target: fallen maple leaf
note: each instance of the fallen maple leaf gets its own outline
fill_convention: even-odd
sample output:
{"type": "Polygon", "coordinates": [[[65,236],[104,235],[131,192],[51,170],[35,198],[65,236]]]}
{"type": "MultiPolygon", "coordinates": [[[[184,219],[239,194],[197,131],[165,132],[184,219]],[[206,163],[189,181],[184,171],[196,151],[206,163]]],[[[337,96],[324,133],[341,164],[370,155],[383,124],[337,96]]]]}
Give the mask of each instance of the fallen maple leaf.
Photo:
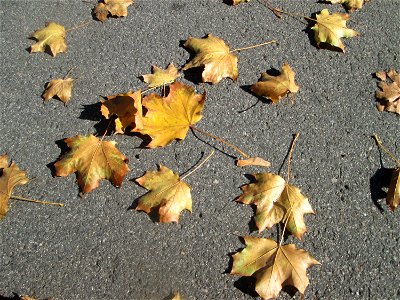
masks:
{"type": "Polygon", "coordinates": [[[400,74],[398,74],[396,70],[393,69],[387,72],[380,71],[375,74],[381,81],[378,83],[379,91],[377,91],[375,95],[379,102],[377,105],[378,110],[381,111],[385,110],[391,112],[395,113],[400,114],[400,74]],[[389,77],[390,81],[386,79],[389,77]]]}
{"type": "Polygon", "coordinates": [[[158,171],[147,171],[144,176],[136,179],[136,182],[150,191],[145,195],[139,198],[138,204],[135,209],[139,211],[144,211],[149,214],[150,214],[153,209],[157,209],[159,213],[159,220],[161,223],[178,222],[181,211],[186,210],[192,212],[192,200],[190,190],[190,186],[180,180],[179,176],[167,167],[160,165],[158,171]]]}
{"type": "Polygon", "coordinates": [[[178,70],[172,63],[168,65],[167,69],[162,69],[156,66],[152,66],[152,74],[150,74],[142,75],[143,81],[149,84],[149,88],[159,87],[164,85],[167,84],[173,83],[176,79],[180,77],[181,75],[178,71],[178,70]]]}
{"type": "Polygon", "coordinates": [[[366,1],[367,2],[369,0],[325,0],[328,2],[334,4],[343,4],[346,9],[350,11],[353,11],[362,8],[362,7],[366,1]]]}
{"type": "Polygon", "coordinates": [[[237,5],[243,3],[249,2],[251,0],[231,0],[231,5],[237,5]]]}
{"type": "Polygon", "coordinates": [[[23,185],[29,182],[29,180],[26,175],[26,172],[19,169],[19,168],[13,161],[9,166],[8,161],[8,155],[0,155],[0,170],[1,174],[0,179],[0,220],[5,216],[8,211],[9,207],[9,200],[12,195],[13,189],[18,185],[23,185]]]}
{"type": "Polygon", "coordinates": [[[120,17],[126,17],[128,14],[128,9],[127,11],[128,6],[132,4],[134,0],[103,0],[103,2],[98,3],[98,4],[94,9],[94,13],[96,16],[96,18],[102,22],[104,22],[109,14],[113,16],[120,17]]]}
{"type": "Polygon", "coordinates": [[[195,38],[191,37],[184,43],[184,47],[188,49],[196,54],[194,58],[184,66],[182,70],[185,70],[196,67],[204,67],[202,74],[202,78],[203,82],[210,82],[214,84],[218,83],[224,78],[228,77],[234,80],[236,80],[238,76],[237,62],[238,58],[230,52],[229,48],[223,40],[210,34],[208,34],[206,38],[195,38]]]}
{"type": "Polygon", "coordinates": [[[183,299],[180,294],[179,292],[176,292],[172,299],[170,300],[182,300],[183,299]]]}
{"type": "Polygon", "coordinates": [[[393,211],[397,208],[400,203],[400,167],[397,167],[399,168],[393,170],[391,180],[387,194],[386,201],[386,202],[389,206],[391,210],[392,211],[393,211]]]}
{"type": "Polygon", "coordinates": [[[321,43],[326,43],[339,49],[343,52],[345,47],[341,40],[342,37],[348,38],[353,37],[358,35],[359,33],[353,30],[346,27],[346,22],[349,18],[349,14],[344,14],[338,13],[330,14],[327,9],[323,9],[320,13],[316,15],[316,23],[311,29],[315,31],[315,39],[318,46],[319,47],[321,43]]]}
{"type": "Polygon", "coordinates": [[[309,213],[314,213],[314,212],[306,197],[302,194],[298,188],[287,183],[281,176],[269,173],[260,173],[253,175],[255,182],[241,187],[243,194],[238,197],[236,201],[246,204],[253,204],[257,206],[255,221],[260,232],[280,222],[287,223],[287,229],[295,236],[300,239],[306,231],[303,215],[309,213]]]}
{"type": "Polygon", "coordinates": [[[266,73],[262,73],[261,81],[259,81],[251,86],[251,91],[258,96],[263,96],[268,98],[274,103],[290,93],[297,93],[299,89],[294,80],[295,74],[289,65],[285,63],[283,64],[281,73],[277,76],[272,76],[266,73]]]}
{"type": "Polygon", "coordinates": [[[250,157],[246,159],[238,159],[236,162],[237,166],[241,167],[248,166],[255,166],[270,167],[271,165],[271,163],[259,157],[250,157]]]}
{"type": "Polygon", "coordinates": [[[66,105],[69,100],[70,100],[72,92],[73,82],[74,78],[63,78],[65,79],[57,78],[59,79],[54,79],[50,81],[47,85],[45,90],[42,95],[44,101],[48,101],[56,96],[59,100],[60,100],[66,105]]]}
{"type": "Polygon", "coordinates": [[[30,36],[38,41],[30,47],[30,53],[35,52],[44,52],[48,51],[54,58],[58,53],[66,52],[67,48],[65,41],[65,37],[66,31],[63,26],[53,22],[48,22],[45,27],[34,32],[34,33],[30,36]]]}
{"type": "Polygon", "coordinates": [[[256,284],[255,291],[264,299],[272,299],[277,297],[284,286],[294,286],[303,295],[309,282],[306,272],[310,266],[321,264],[312,257],[309,253],[302,249],[297,249],[294,244],[290,244],[281,246],[271,239],[257,238],[248,236],[244,238],[246,246],[242,251],[233,255],[233,264],[231,274],[246,276],[252,276],[256,278],[256,284]]]}
{"type": "Polygon", "coordinates": [[[74,137],[64,139],[64,141],[70,149],[61,159],[54,164],[56,172],[56,176],[67,176],[72,173],[77,172],[77,181],[82,193],[87,193],[98,187],[100,179],[108,179],[117,187],[121,186],[123,180],[129,170],[127,162],[128,160],[115,146],[116,142],[112,141],[103,141],[92,135],[84,136],[78,135],[74,137]]]}
{"type": "Polygon", "coordinates": [[[115,120],[115,132],[118,133],[123,134],[126,128],[130,127],[132,131],[139,131],[142,127],[142,98],[141,91],[134,92],[130,92],[123,94],[119,94],[115,95],[107,96],[106,101],[102,101],[102,104],[100,109],[103,116],[107,119],[111,118],[113,114],[117,117],[115,120]]]}
{"type": "Polygon", "coordinates": [[[185,138],[190,126],[198,122],[201,118],[201,112],[203,108],[205,100],[205,94],[196,94],[193,88],[178,82],[174,82],[170,87],[169,93],[167,97],[162,97],[156,94],[152,94],[145,97],[142,102],[147,111],[143,119],[143,128],[137,131],[142,134],[149,135],[152,140],[146,147],[152,148],[165,146],[175,139],[183,139],[185,138]]]}

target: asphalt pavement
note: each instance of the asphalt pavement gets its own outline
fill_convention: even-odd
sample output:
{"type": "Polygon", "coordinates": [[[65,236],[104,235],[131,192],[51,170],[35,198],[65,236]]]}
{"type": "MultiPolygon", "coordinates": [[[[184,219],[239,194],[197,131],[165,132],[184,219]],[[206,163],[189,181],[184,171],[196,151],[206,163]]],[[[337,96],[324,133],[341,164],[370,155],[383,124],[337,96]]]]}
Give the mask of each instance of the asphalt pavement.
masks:
{"type": "MultiPolygon", "coordinates": [[[[90,18],[94,1],[35,1],[1,0],[0,4],[1,48],[0,153],[7,153],[34,181],[15,189],[14,195],[65,203],[63,208],[11,200],[10,211],[0,223],[0,295],[13,298],[13,293],[33,295],[40,299],[164,299],[179,289],[184,299],[258,299],[251,289],[252,281],[230,275],[231,254],[244,247],[238,236],[250,235],[277,239],[275,228],[258,234],[252,222],[253,208],[233,201],[241,192],[239,187],[249,182],[245,175],[265,171],[258,167],[239,168],[234,165],[234,152],[220,143],[190,132],[185,140],[159,149],[144,149],[140,137],[116,134],[105,139],[117,141],[117,146],[129,159],[130,172],[119,190],[104,180],[96,190],[80,198],[75,176],[53,177],[51,166],[62,152],[61,139],[81,134],[95,133],[99,122],[98,105],[101,97],[146,88],[137,76],[150,73],[152,64],[164,68],[171,62],[182,67],[191,56],[181,45],[189,36],[202,37],[210,33],[225,40],[233,49],[273,40],[280,42],[239,53],[239,76],[237,82],[226,78],[216,85],[195,85],[196,78],[187,76],[178,80],[207,93],[203,117],[196,127],[228,140],[252,155],[262,156],[273,164],[268,172],[286,174],[285,159],[294,133],[301,132],[293,153],[291,183],[303,191],[317,214],[305,216],[308,230],[301,242],[290,236],[286,241],[306,250],[322,264],[308,269],[310,281],[305,299],[400,299],[399,275],[400,267],[400,210],[391,213],[386,206],[381,188],[394,162],[378,149],[371,135],[376,133],[393,153],[400,157],[400,124],[398,115],[378,111],[375,106],[376,79],[371,75],[375,72],[400,67],[399,0],[370,0],[362,9],[351,14],[348,27],[360,32],[359,36],[344,40],[346,53],[317,49],[308,32],[306,20],[286,16],[280,19],[256,0],[232,8],[221,0],[135,0],[126,18],[110,18],[103,24],[90,18]],[[147,192],[132,180],[162,164],[181,174],[188,170],[214,148],[218,151],[203,167],[185,180],[192,187],[193,213],[183,212],[179,224],[159,224],[144,213],[130,209],[135,199],[147,192]],[[273,105],[252,95],[248,89],[267,70],[280,68],[287,62],[295,72],[300,91],[292,98],[286,98],[273,105]],[[44,53],[30,53],[26,50],[34,43],[28,36],[51,20],[69,29],[89,20],[87,26],[67,32],[68,51],[53,57],[44,53]],[[71,100],[66,107],[59,101],[53,100],[44,104],[41,97],[46,81],[64,76],[72,67],[71,76],[76,77],[71,100]]],[[[344,7],[314,1],[283,0],[270,2],[286,10],[308,16],[325,8],[332,12],[345,12],[344,7]]],[[[282,292],[279,299],[290,299],[289,293],[282,292]]]]}

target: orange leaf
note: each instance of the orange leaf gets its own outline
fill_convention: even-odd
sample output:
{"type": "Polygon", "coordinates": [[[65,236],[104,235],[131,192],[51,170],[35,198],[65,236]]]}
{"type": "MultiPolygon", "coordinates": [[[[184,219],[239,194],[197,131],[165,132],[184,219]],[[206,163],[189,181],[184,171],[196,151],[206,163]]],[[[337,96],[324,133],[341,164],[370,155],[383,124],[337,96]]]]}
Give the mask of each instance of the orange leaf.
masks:
{"type": "Polygon", "coordinates": [[[127,164],[128,160],[115,146],[116,142],[112,141],[103,141],[92,135],[85,136],[77,135],[77,136],[65,139],[64,141],[70,149],[61,159],[54,164],[56,172],[56,176],[67,176],[72,173],[77,172],[77,181],[82,193],[87,193],[98,187],[100,179],[109,179],[116,187],[120,187],[129,169],[127,164]]]}
{"type": "Polygon", "coordinates": [[[167,167],[160,165],[158,171],[147,171],[144,176],[136,179],[136,182],[150,191],[145,195],[139,198],[138,206],[135,209],[139,211],[144,211],[149,214],[150,214],[153,209],[157,209],[159,213],[159,220],[161,223],[178,222],[181,211],[185,210],[192,211],[192,200],[190,190],[191,188],[184,182],[180,180],[179,176],[167,167]]]}

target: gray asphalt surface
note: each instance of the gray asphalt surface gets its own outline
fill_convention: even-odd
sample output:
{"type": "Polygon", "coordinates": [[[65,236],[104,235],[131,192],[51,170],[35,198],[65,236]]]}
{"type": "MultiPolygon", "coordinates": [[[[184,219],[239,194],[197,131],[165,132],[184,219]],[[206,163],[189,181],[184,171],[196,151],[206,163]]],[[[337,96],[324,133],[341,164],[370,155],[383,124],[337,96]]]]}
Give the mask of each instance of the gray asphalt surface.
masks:
{"type": "MultiPolygon", "coordinates": [[[[184,212],[178,224],[157,224],[147,214],[129,210],[134,200],[147,191],[130,181],[161,163],[182,174],[214,147],[230,154],[236,154],[216,141],[201,137],[208,145],[190,133],[185,140],[161,149],[142,149],[140,138],[120,135],[110,137],[130,160],[130,171],[121,189],[117,189],[106,181],[83,199],[79,197],[74,175],[64,178],[54,178],[49,165],[57,160],[61,151],[55,142],[79,134],[96,133],[96,105],[101,97],[146,87],[136,76],[149,73],[153,64],[164,67],[172,62],[181,67],[191,56],[179,44],[190,36],[202,37],[210,33],[222,38],[234,49],[275,39],[280,43],[239,53],[239,77],[236,83],[227,78],[215,86],[207,85],[207,100],[199,128],[229,140],[252,155],[262,156],[272,162],[271,172],[278,173],[286,155],[294,133],[301,132],[292,163],[292,182],[308,196],[316,214],[305,217],[308,230],[302,242],[291,237],[286,240],[310,252],[322,265],[309,269],[310,284],[306,291],[306,299],[400,299],[398,276],[400,268],[400,211],[390,213],[378,188],[385,176],[381,169],[396,166],[385,154],[381,154],[370,135],[377,133],[387,147],[399,156],[400,148],[399,117],[391,113],[379,113],[375,107],[376,80],[370,75],[378,70],[399,69],[399,0],[373,0],[351,16],[348,26],[360,32],[360,36],[345,40],[346,54],[317,49],[307,36],[305,21],[286,17],[280,20],[255,0],[234,8],[218,0],[138,0],[129,9],[129,17],[108,20],[103,24],[93,21],[87,26],[67,34],[68,51],[54,58],[44,53],[29,54],[26,50],[33,42],[26,37],[50,20],[70,28],[91,18],[92,4],[79,1],[0,1],[1,21],[1,116],[0,153],[6,152],[34,181],[15,190],[16,195],[66,203],[64,208],[12,201],[9,213],[0,224],[0,295],[12,297],[14,293],[54,299],[163,299],[178,289],[185,299],[257,299],[248,286],[249,282],[226,273],[230,268],[230,253],[244,247],[238,237],[257,233],[252,225],[253,208],[233,202],[240,193],[240,186],[249,182],[245,174],[263,172],[261,168],[236,168],[232,158],[219,152],[187,181],[192,187],[193,213],[184,212]],[[244,88],[258,80],[260,73],[272,68],[279,69],[285,61],[296,71],[296,81],[301,87],[293,104],[288,98],[275,105],[260,102],[244,88]],[[79,77],[75,82],[72,99],[66,108],[57,99],[43,104],[41,97],[46,81],[64,76],[73,67],[72,76],[79,77]]],[[[335,12],[344,12],[343,7],[307,1],[273,1],[284,9],[308,16],[325,8],[335,12]]],[[[276,238],[276,230],[269,230],[260,236],[276,238]]],[[[290,299],[289,294],[282,292],[279,299],[290,299]]],[[[180,81],[195,85],[186,79],[180,81]]]]}

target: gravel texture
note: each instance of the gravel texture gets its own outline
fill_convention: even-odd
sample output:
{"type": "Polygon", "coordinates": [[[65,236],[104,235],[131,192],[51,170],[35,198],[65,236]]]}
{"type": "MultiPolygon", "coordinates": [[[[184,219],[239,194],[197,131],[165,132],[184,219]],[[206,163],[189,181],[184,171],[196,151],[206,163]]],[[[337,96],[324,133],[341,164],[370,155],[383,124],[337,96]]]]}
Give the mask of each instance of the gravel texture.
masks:
{"type": "MultiPolygon", "coordinates": [[[[230,275],[230,254],[244,247],[238,236],[258,235],[252,223],[253,208],[233,202],[240,193],[240,186],[249,182],[244,175],[264,171],[255,167],[241,169],[234,166],[233,152],[216,141],[189,133],[185,140],[156,150],[140,148],[141,139],[120,134],[110,137],[130,160],[130,171],[121,189],[117,189],[106,181],[83,199],[79,197],[74,175],[64,178],[53,177],[50,166],[62,153],[57,141],[79,134],[96,133],[95,125],[99,123],[97,110],[100,97],[146,87],[136,76],[149,73],[152,64],[164,67],[172,62],[181,67],[191,55],[179,45],[190,36],[201,37],[211,33],[223,39],[234,49],[275,39],[280,43],[239,53],[239,79],[235,82],[227,78],[216,85],[205,85],[207,100],[199,128],[229,140],[250,154],[264,157],[272,162],[271,172],[286,175],[285,159],[294,133],[302,132],[294,151],[291,182],[308,196],[316,214],[305,217],[308,231],[301,242],[289,237],[287,241],[307,250],[323,264],[309,269],[310,284],[306,291],[306,299],[399,299],[400,239],[400,210],[392,213],[387,209],[381,187],[388,169],[396,166],[375,144],[370,135],[377,133],[388,148],[399,157],[400,143],[400,123],[397,114],[376,111],[374,95],[377,81],[372,75],[375,71],[399,67],[400,52],[399,15],[400,0],[372,0],[351,16],[348,26],[360,32],[360,36],[345,40],[346,53],[317,49],[306,31],[307,22],[287,16],[280,20],[256,0],[236,7],[229,6],[221,0],[137,0],[125,18],[110,18],[103,24],[93,20],[87,26],[67,33],[68,50],[55,58],[43,53],[30,54],[26,49],[33,43],[27,36],[50,20],[71,28],[90,19],[93,3],[78,1],[10,1],[0,1],[1,25],[1,50],[0,153],[6,152],[34,181],[15,190],[16,195],[66,203],[64,208],[12,201],[9,213],[0,223],[0,295],[26,294],[56,299],[163,299],[178,289],[186,299],[254,299],[258,297],[251,291],[251,281],[230,275]],[[161,163],[180,173],[187,171],[204,155],[209,153],[214,146],[219,150],[201,169],[185,180],[192,186],[193,213],[184,212],[178,224],[157,224],[148,215],[129,209],[136,198],[146,191],[131,181],[161,163]],[[296,81],[301,87],[293,102],[287,98],[274,105],[261,101],[248,92],[247,87],[257,81],[261,73],[272,68],[279,69],[287,61],[296,73],[296,81]],[[66,108],[57,99],[43,104],[41,97],[46,81],[64,76],[71,67],[76,80],[71,101],[66,108]]],[[[344,12],[343,7],[313,1],[272,1],[283,9],[308,16],[325,8],[335,12],[344,12]]],[[[268,230],[259,236],[277,238],[275,230],[268,230]]],[[[289,294],[282,292],[279,299],[290,299],[289,294]]],[[[185,77],[182,82],[195,85],[185,77]]]]}

